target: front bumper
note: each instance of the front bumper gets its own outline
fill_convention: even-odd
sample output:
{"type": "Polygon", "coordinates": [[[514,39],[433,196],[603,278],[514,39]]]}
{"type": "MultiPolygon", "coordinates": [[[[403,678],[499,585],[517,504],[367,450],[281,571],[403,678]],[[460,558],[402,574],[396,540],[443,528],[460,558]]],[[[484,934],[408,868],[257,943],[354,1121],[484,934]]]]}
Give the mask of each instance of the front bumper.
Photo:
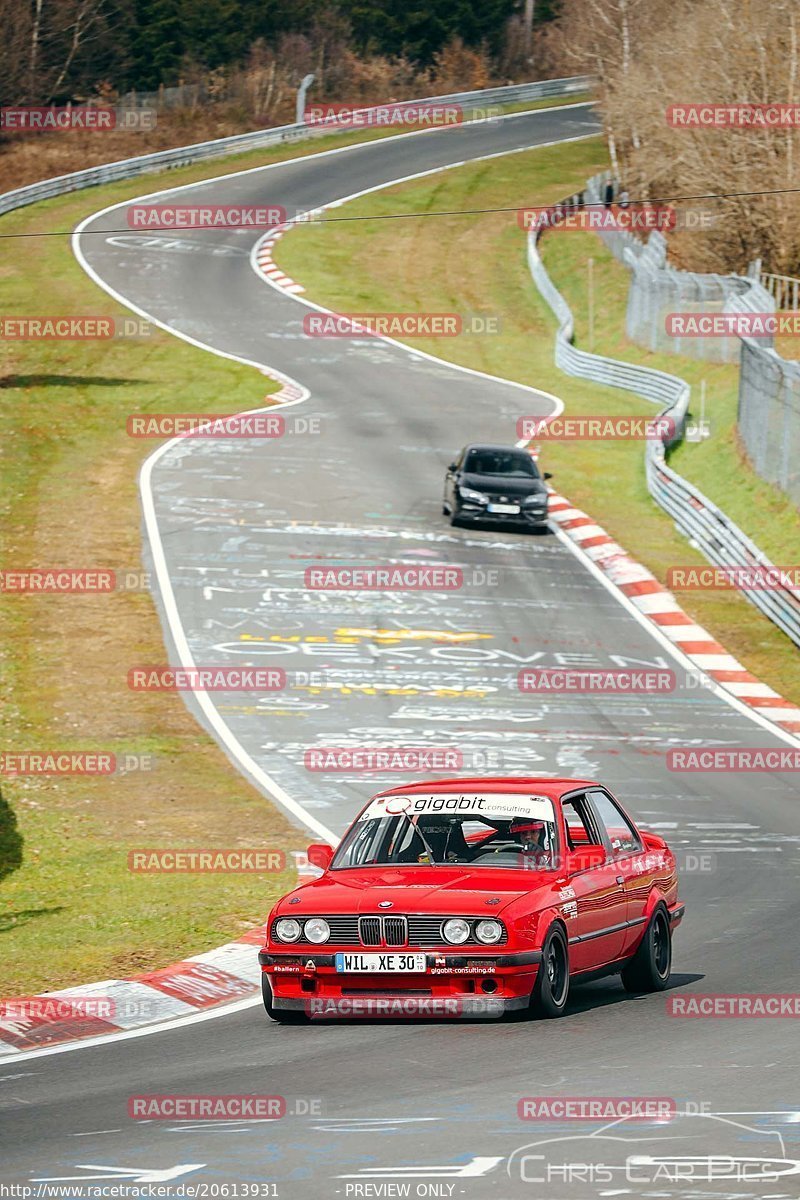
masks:
{"type": "Polygon", "coordinates": [[[421,1017],[498,1017],[509,1011],[520,1010],[528,1005],[541,961],[539,950],[514,953],[425,953],[425,971],[416,973],[348,973],[335,971],[335,952],[306,954],[296,948],[289,952],[271,948],[259,951],[259,961],[264,975],[268,977],[274,1008],[308,1012],[308,1016],[421,1017]]]}
{"type": "Polygon", "coordinates": [[[335,997],[322,995],[315,997],[289,997],[273,995],[273,1007],[278,1010],[304,1012],[312,1019],[351,1018],[372,1019],[450,1019],[467,1018],[499,1019],[508,1012],[525,1010],[529,1003],[529,996],[509,997],[485,996],[437,997],[412,997],[404,993],[382,993],[378,995],[335,997]]]}
{"type": "Polygon", "coordinates": [[[455,515],[457,520],[500,525],[517,525],[521,527],[534,527],[539,528],[547,526],[549,515],[547,509],[534,512],[522,510],[519,514],[499,513],[489,513],[485,507],[471,506],[459,506],[456,510],[455,515]]]}

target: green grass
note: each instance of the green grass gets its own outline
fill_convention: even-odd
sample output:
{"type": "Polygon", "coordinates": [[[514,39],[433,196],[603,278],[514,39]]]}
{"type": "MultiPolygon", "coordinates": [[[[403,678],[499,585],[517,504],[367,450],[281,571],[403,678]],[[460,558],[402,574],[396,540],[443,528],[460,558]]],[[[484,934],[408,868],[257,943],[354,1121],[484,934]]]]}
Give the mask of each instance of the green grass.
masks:
{"type": "Polygon", "coordinates": [[[692,385],[692,414],[699,419],[701,381],[706,383],[706,416],[711,428],[711,437],[700,443],[681,442],[670,455],[670,465],[698,487],[735,521],[776,563],[800,563],[800,525],[797,510],[785,495],[758,477],[746,461],[736,429],[739,366],[709,363],[680,356],[649,352],[628,340],[624,332],[629,273],[593,234],[572,232],[543,239],[543,259],[550,275],[572,308],[576,325],[576,344],[588,349],[588,258],[594,258],[595,294],[594,350],[598,353],[677,374],[692,385]]]}
{"type": "MultiPolygon", "coordinates": [[[[135,663],[165,661],[160,625],[148,593],[106,596],[6,596],[0,612],[3,646],[3,750],[94,748],[155,755],[155,770],[112,779],[0,778],[3,796],[15,812],[24,841],[23,865],[0,883],[0,997],[150,969],[218,944],[263,920],[274,898],[290,885],[294,871],[278,876],[131,876],[126,852],[144,846],[297,848],[306,840],[233,769],[189,715],[180,698],[127,691],[126,670],[135,663]]],[[[273,388],[258,371],[206,353],[156,329],[146,341],[3,343],[0,372],[0,466],[5,500],[0,515],[4,568],[43,566],[99,566],[125,570],[140,568],[141,540],[136,475],[155,442],[131,442],[124,430],[129,412],[201,412],[234,411],[256,407],[273,388]]],[[[120,182],[28,207],[1,218],[4,254],[0,272],[0,311],[7,315],[128,314],[87,278],[72,256],[68,234],[81,219],[103,207],[151,191],[395,134],[392,128],[329,135],[120,182]]],[[[543,109],[563,101],[550,99],[530,106],[543,109]]]]}
{"type": "MultiPolygon", "coordinates": [[[[378,192],[350,203],[335,215],[360,216],[363,220],[301,227],[280,242],[275,258],[284,270],[305,285],[309,298],[337,311],[437,311],[492,314],[502,321],[501,334],[406,341],[443,358],[552,391],[564,399],[568,415],[653,415],[653,405],[630,394],[567,377],[553,363],[554,319],[532,283],[526,261],[525,240],[512,212],[436,216],[426,220],[409,214],[508,207],[534,202],[546,205],[583,188],[587,178],[608,165],[600,138],[582,142],[540,149],[473,164],[378,192]]],[[[545,445],[542,465],[555,473],[554,483],[577,505],[590,513],[633,555],[664,581],[669,566],[704,562],[650,498],[645,482],[643,449],[640,442],[572,443],[545,445]]],[[[628,276],[590,235],[555,233],[545,238],[545,261],[577,312],[579,341],[584,332],[586,255],[594,256],[597,306],[595,349],[645,362],[695,378],[706,371],[710,395],[721,411],[731,401],[732,371],[675,358],[663,361],[627,345],[622,330],[628,276]]],[[[687,593],[680,598],[689,613],[718,637],[751,670],[789,698],[800,703],[800,661],[787,639],[740,596],[726,593],[687,593]]],[[[760,525],[752,532],[769,553],[777,550],[760,525]]],[[[678,469],[699,449],[690,445],[675,458],[678,469]]],[[[716,437],[700,449],[705,457],[723,442],[716,437]]],[[[512,442],[515,430],[498,428],[497,437],[512,442]]],[[[786,545],[775,557],[786,562],[786,545]]],[[[706,480],[698,477],[698,484],[711,492],[706,480]]]]}

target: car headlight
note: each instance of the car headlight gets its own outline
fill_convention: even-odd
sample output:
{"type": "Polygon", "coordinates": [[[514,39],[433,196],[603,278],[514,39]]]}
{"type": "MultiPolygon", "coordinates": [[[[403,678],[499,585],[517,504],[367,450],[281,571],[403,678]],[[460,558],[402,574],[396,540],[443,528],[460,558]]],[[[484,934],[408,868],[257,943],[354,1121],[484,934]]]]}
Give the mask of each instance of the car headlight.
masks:
{"type": "Polygon", "coordinates": [[[501,938],[503,933],[503,928],[499,921],[493,920],[481,920],[476,924],[475,931],[476,938],[483,943],[490,944],[498,942],[501,938]]]}
{"type": "Polygon", "coordinates": [[[523,504],[527,506],[545,506],[547,503],[547,495],[543,494],[534,494],[523,499],[523,504]]]}
{"type": "Polygon", "coordinates": [[[275,934],[278,939],[284,942],[294,942],[299,939],[302,931],[302,927],[298,921],[294,919],[281,919],[276,923],[275,930],[275,934]]]}
{"type": "Polygon", "coordinates": [[[458,489],[461,499],[472,503],[483,504],[487,504],[489,500],[488,496],[480,492],[460,484],[458,489]]]}
{"type": "Polygon", "coordinates": [[[323,943],[329,939],[330,935],[330,927],[327,921],[322,918],[312,918],[305,922],[304,931],[304,936],[307,941],[317,944],[323,943]]]}
{"type": "Polygon", "coordinates": [[[463,919],[456,918],[445,921],[442,928],[443,935],[445,940],[453,944],[460,944],[466,942],[470,935],[470,923],[463,919]]]}

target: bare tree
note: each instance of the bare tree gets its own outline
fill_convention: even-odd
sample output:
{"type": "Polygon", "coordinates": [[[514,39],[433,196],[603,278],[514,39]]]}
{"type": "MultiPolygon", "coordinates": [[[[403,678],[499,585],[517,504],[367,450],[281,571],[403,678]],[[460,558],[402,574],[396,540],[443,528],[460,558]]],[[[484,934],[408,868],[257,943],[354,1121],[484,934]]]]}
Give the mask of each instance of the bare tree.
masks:
{"type": "Polygon", "coordinates": [[[799,158],[795,149],[800,133],[796,127],[677,127],[667,119],[671,107],[695,102],[759,104],[798,103],[800,0],[774,0],[763,6],[737,0],[677,0],[668,8],[651,0],[567,0],[559,30],[564,60],[578,64],[598,77],[599,103],[615,172],[633,198],[722,197],[694,202],[715,219],[711,228],[675,236],[674,249],[683,264],[702,270],[743,270],[751,258],[760,257],[774,271],[800,273],[800,230],[796,218],[797,197],[784,189],[800,188],[799,158]]]}
{"type": "MultiPolygon", "coordinates": [[[[105,5],[105,0],[77,0],[69,15],[63,32],[66,37],[66,43],[61,64],[49,88],[48,101],[58,94],[73,65],[78,54],[88,40],[92,30],[97,24],[105,5]]],[[[44,0],[35,0],[36,4],[40,7],[44,0]]]]}

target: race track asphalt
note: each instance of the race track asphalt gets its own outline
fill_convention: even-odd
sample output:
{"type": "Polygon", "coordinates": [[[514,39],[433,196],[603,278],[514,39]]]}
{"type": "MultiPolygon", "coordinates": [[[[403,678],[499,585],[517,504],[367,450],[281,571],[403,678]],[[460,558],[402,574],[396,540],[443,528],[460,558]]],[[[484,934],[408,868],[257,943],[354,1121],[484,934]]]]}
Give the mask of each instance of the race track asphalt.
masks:
{"type": "MultiPolygon", "coordinates": [[[[691,745],[778,746],[786,744],[705,688],[693,686],[665,648],[555,535],[451,529],[440,513],[443,470],[461,444],[479,438],[513,443],[517,416],[554,411],[548,395],[464,372],[381,341],[319,340],[303,335],[304,305],[264,283],[250,267],[251,232],[181,233],[180,238],[124,233],[124,207],[93,218],[80,234],[80,252],[94,275],[139,311],[218,351],[277,368],[309,390],[309,399],[283,413],[291,431],[281,439],[186,443],[154,464],[152,482],[156,519],[179,618],[196,663],[282,666],[289,676],[286,691],[261,696],[219,695],[215,707],[231,737],[272,781],[336,835],[371,792],[403,776],[309,772],[305,756],[314,747],[397,746],[456,749],[466,772],[590,775],[608,783],[646,827],[665,833],[679,856],[687,916],[676,936],[672,988],[687,993],[790,993],[797,983],[798,784],[790,774],[676,774],[665,767],[666,749],[691,745]],[[671,693],[624,697],[522,695],[515,684],[519,668],[526,665],[675,668],[679,686],[671,693]],[[465,585],[456,592],[354,595],[305,590],[304,570],[318,564],[375,565],[397,560],[462,567],[465,585]],[[293,427],[298,417],[317,419],[318,433],[293,427]]],[[[517,1119],[520,1096],[661,1096],[699,1113],[673,1126],[670,1153],[798,1156],[798,1037],[792,1020],[690,1020],[667,1016],[665,995],[631,999],[613,979],[576,989],[564,1020],[546,1023],[379,1022],[277,1027],[257,1005],[195,1025],[74,1051],[12,1061],[0,1070],[0,1149],[4,1182],[76,1177],[194,1166],[174,1182],[274,1182],[280,1197],[412,1196],[583,1197],[626,1195],[796,1196],[796,1179],[679,1184],[629,1172],[541,1175],[557,1150],[536,1148],[524,1162],[513,1152],[532,1142],[572,1135],[578,1163],[606,1161],[622,1144],[584,1140],[597,1124],[533,1124],[517,1119]],[[149,1093],[285,1095],[292,1114],[269,1123],[135,1122],[126,1115],[129,1097],[149,1093]]],[[[283,204],[293,213],[446,164],[588,134],[596,125],[588,108],[567,108],[457,129],[396,138],[229,177],[160,196],[159,201],[283,204]]],[[[640,1124],[623,1130],[647,1156],[667,1127],[640,1124]]]]}

